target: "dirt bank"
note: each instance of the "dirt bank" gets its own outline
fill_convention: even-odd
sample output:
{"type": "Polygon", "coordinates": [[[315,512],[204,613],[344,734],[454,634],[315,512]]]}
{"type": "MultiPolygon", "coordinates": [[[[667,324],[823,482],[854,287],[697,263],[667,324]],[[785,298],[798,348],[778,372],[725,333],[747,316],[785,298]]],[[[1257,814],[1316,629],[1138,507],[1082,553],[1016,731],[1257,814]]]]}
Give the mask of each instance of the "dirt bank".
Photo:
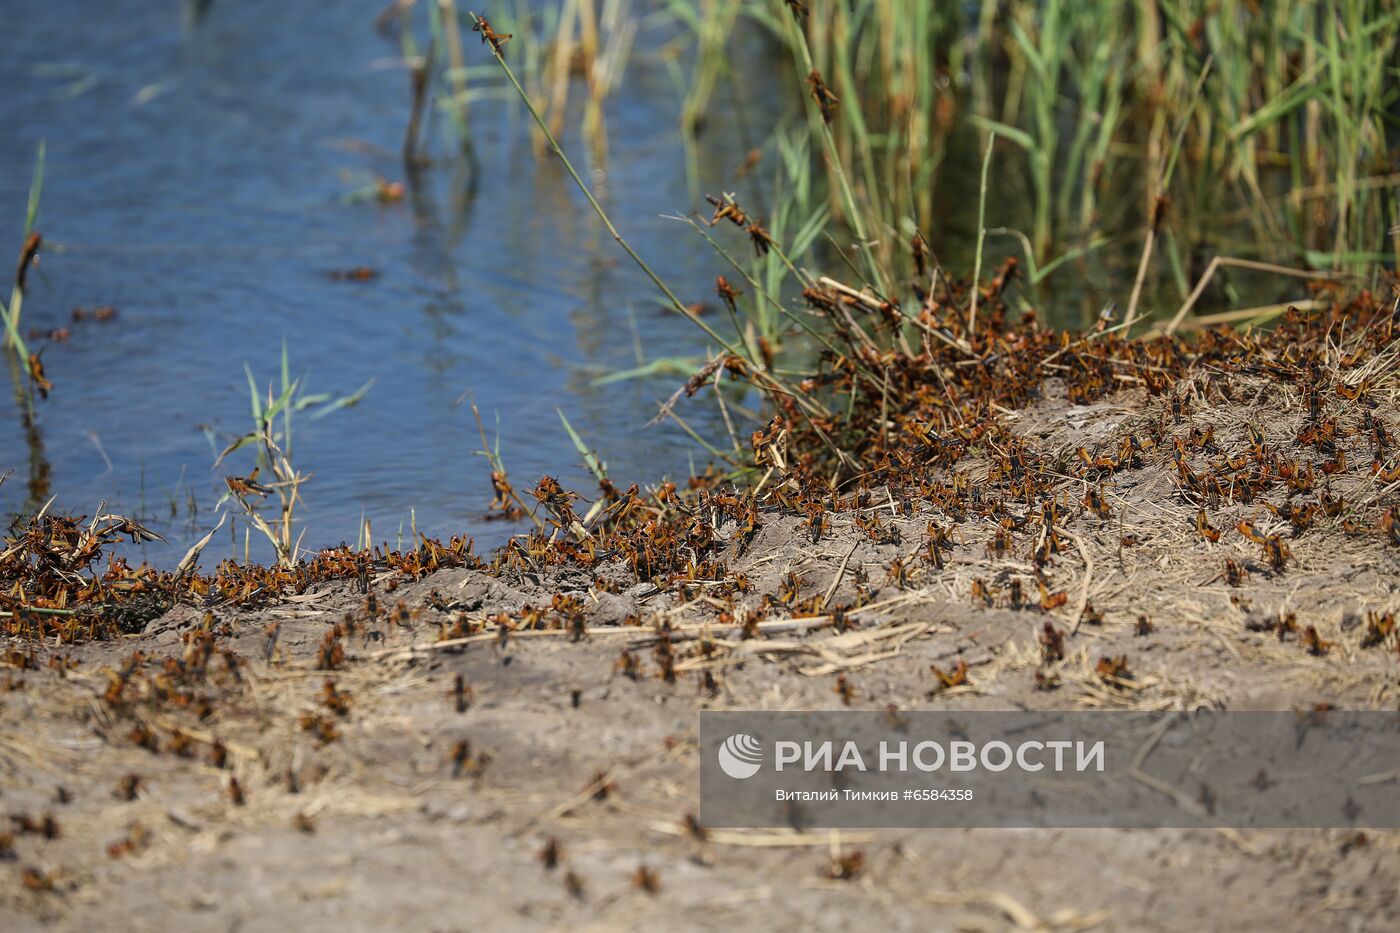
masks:
{"type": "Polygon", "coordinates": [[[922,473],[835,484],[826,509],[799,502],[807,485],[776,432],[755,437],[759,463],[773,468],[755,497],[713,489],[688,497],[663,490],[634,527],[656,550],[629,554],[547,487],[538,497],[560,527],[517,543],[490,566],[464,560],[447,570],[379,559],[269,597],[190,590],[137,633],[62,643],[13,634],[0,675],[0,807],[12,817],[0,889],[4,926],[230,929],[317,928],[809,928],[1122,929],[1385,927],[1397,908],[1400,833],[1345,831],[1053,831],[709,832],[695,826],[698,709],[953,708],[1393,708],[1400,661],[1393,624],[1400,571],[1391,426],[1397,422],[1394,348],[1364,357],[1319,336],[1314,379],[1283,378],[1307,345],[1283,333],[1238,365],[1198,359],[1154,392],[1149,359],[1089,398],[1047,342],[1048,374],[1019,407],[996,402],[976,440],[943,461],[958,421],[926,422],[917,445],[922,473]]]}

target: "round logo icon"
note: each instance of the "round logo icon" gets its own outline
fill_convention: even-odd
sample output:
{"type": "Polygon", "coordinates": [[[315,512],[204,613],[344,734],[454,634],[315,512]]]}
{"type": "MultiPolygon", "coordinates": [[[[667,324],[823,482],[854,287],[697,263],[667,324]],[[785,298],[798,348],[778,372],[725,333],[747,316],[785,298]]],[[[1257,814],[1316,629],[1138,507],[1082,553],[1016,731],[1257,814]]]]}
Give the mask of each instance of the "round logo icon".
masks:
{"type": "Polygon", "coordinates": [[[740,780],[750,778],[760,770],[763,760],[763,752],[761,744],[752,736],[742,733],[736,733],[725,740],[718,750],[718,759],[721,769],[728,777],[740,780]]]}

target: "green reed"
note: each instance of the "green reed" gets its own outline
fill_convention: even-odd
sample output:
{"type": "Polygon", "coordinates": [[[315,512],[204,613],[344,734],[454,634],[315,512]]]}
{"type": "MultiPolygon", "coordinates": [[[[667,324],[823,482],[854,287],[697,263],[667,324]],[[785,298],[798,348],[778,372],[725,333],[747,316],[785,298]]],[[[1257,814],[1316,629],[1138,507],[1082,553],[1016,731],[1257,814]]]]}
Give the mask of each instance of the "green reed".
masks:
{"type": "MultiPolygon", "coordinates": [[[[1212,255],[1235,255],[1296,267],[1364,272],[1400,258],[1400,173],[1390,157],[1400,106],[1400,0],[1324,0],[1260,5],[1249,0],[986,0],[974,6],[907,0],[672,0],[559,0],[537,5],[501,3],[499,30],[510,32],[520,95],[543,119],[532,128],[540,154],[568,130],[564,113],[573,88],[583,89],[584,135],[601,158],[606,103],[635,44],[652,42],[676,83],[692,200],[700,200],[696,137],[717,107],[763,86],[787,99],[791,118],[766,138],[744,143],[781,158],[783,165],[745,198],[798,262],[822,236],[834,237],[859,280],[886,294],[910,272],[909,240],[917,234],[944,245],[969,218],[978,162],[993,130],[1001,141],[979,236],[1005,235],[1019,241],[1032,288],[1066,268],[1127,284],[1144,254],[1136,287],[1145,303],[1160,302],[1162,277],[1184,298],[1212,255]],[[805,80],[816,70],[839,99],[833,119],[825,120],[805,80]],[[1194,88],[1208,58],[1215,64],[1198,93],[1194,88]],[[794,168],[789,157],[801,149],[806,165],[794,168]]],[[[462,63],[446,36],[458,27],[450,0],[438,0],[440,17],[434,28],[449,67],[442,106],[500,94],[501,85],[462,63]]],[[[750,294],[745,305],[756,334],[772,339],[783,326],[771,302],[750,294]]],[[[779,298],[792,270],[775,254],[755,262],[762,291],[779,298]]]]}

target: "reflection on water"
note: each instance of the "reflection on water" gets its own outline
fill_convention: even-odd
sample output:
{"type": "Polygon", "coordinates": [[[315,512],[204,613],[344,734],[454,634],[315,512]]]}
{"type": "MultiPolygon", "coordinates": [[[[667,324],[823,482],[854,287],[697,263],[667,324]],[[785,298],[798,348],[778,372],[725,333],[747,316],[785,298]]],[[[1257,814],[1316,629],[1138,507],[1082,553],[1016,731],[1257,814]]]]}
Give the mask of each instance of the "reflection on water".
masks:
{"type": "MultiPolygon", "coordinates": [[[[6,134],[0,145],[0,228],[17,240],[35,147],[47,138],[47,178],[38,226],[50,246],[31,278],[22,325],[42,330],[68,325],[72,335],[62,343],[37,342],[56,391],[36,406],[36,423],[18,410],[0,429],[0,470],[16,470],[0,490],[0,510],[10,514],[58,492],[57,508],[90,514],[97,504],[150,517],[173,543],[148,555],[166,563],[207,526],[222,483],[210,470],[215,450],[248,426],[245,360],[264,383],[277,377],[282,342],[313,391],[348,393],[372,377],[378,381],[361,405],[297,425],[297,464],[315,476],[305,489],[309,545],[354,540],[362,512],[391,544],[414,510],[419,530],[434,534],[470,529],[488,544],[505,531],[478,522],[491,496],[465,392],[472,391],[490,430],[499,422],[502,455],[520,482],[553,471],[586,489],[586,476],[554,410],[559,407],[621,480],[688,471],[694,445],[673,426],[644,427],[672,385],[654,381],[593,385],[596,375],[637,364],[629,316],[634,314],[647,356],[704,352],[692,326],[660,311],[644,278],[617,262],[617,253],[559,165],[534,159],[518,108],[479,103],[473,110],[474,162],[458,156],[446,120],[430,115],[424,128],[431,164],[405,178],[400,152],[411,99],[397,44],[374,32],[371,11],[330,4],[216,3],[198,28],[185,31],[175,7],[132,0],[99,6],[56,0],[15,19],[4,58],[6,134]],[[343,195],[381,177],[406,183],[401,203],[349,202],[343,195]],[[116,306],[111,321],[71,320],[73,307],[116,306]],[[327,272],[364,265],[380,274],[365,282],[333,280],[327,272]]],[[[712,261],[659,214],[690,208],[672,86],[660,61],[637,54],[607,114],[613,144],[602,186],[610,213],[664,277],[699,298],[711,289],[712,261]]],[[[716,138],[698,160],[719,188],[743,155],[716,138]]],[[[703,426],[709,412],[686,412],[703,426]]]]}
{"type": "Polygon", "coordinates": [[[13,354],[6,354],[13,395],[14,406],[19,416],[20,432],[24,440],[27,465],[27,480],[19,497],[24,511],[29,512],[40,508],[49,497],[51,485],[51,467],[45,454],[43,436],[36,416],[35,401],[25,390],[27,379],[13,354]]]}
{"type": "MultiPolygon", "coordinates": [[[[264,386],[277,378],[283,344],[310,392],[348,393],[374,378],[374,388],[360,404],[296,428],[296,466],[315,475],[303,491],[308,547],[355,540],[363,518],[392,544],[412,520],[425,534],[474,533],[485,548],[506,532],[481,520],[491,493],[466,395],[474,396],[517,484],[527,487],[546,471],[583,490],[592,486],[555,412],[558,408],[606,460],[620,486],[704,467],[697,446],[675,425],[646,426],[677,378],[596,382],[645,358],[703,354],[707,346],[694,326],[659,307],[649,282],[623,259],[557,161],[533,158],[523,109],[497,100],[472,105],[472,145],[463,153],[447,118],[430,106],[423,119],[425,165],[406,175],[401,154],[412,96],[398,44],[374,31],[372,8],[250,0],[213,4],[197,26],[183,20],[176,5],[124,0],[102,5],[52,0],[8,22],[10,54],[0,57],[6,132],[0,144],[0,249],[18,241],[35,147],[47,139],[47,172],[39,223],[47,247],[24,300],[24,329],[70,328],[65,342],[36,341],[55,392],[0,423],[0,468],[16,472],[0,489],[0,514],[32,509],[57,491],[57,509],[90,515],[97,506],[144,517],[171,540],[146,555],[168,565],[209,526],[223,482],[211,469],[217,451],[249,427],[245,361],[264,386]],[[399,201],[349,197],[382,181],[403,185],[399,201]],[[74,319],[72,308],[117,307],[111,320],[74,319]],[[331,273],[363,266],[378,272],[362,281],[331,273]]],[[[695,208],[677,121],[680,101],[659,50],[667,36],[639,37],[623,83],[607,102],[607,170],[591,164],[572,115],[565,143],[622,231],[686,301],[709,298],[722,263],[681,225],[660,215],[695,208]]],[[[765,76],[716,97],[694,160],[701,191],[744,189],[746,202],[761,212],[764,198],[735,176],[746,154],[805,92],[765,76]]],[[[942,262],[954,272],[971,268],[981,138],[968,127],[939,158],[937,229],[926,231],[942,262]]],[[[1141,246],[1130,236],[1081,260],[1038,295],[1066,323],[1091,320],[1108,296],[1121,295],[1141,246]]],[[[988,224],[1022,222],[1029,197],[1022,167],[999,157],[988,224]]],[[[701,433],[722,436],[716,409],[703,397],[681,413],[701,433]]],[[[1005,236],[988,241],[991,262],[1020,249],[1005,236]]],[[[241,543],[221,537],[207,554],[241,553],[241,543]]],[[[468,64],[490,64],[475,45],[468,64]]],[[[229,473],[250,467],[235,455],[229,473]]],[[[745,67],[767,68],[758,54],[745,67]]]]}

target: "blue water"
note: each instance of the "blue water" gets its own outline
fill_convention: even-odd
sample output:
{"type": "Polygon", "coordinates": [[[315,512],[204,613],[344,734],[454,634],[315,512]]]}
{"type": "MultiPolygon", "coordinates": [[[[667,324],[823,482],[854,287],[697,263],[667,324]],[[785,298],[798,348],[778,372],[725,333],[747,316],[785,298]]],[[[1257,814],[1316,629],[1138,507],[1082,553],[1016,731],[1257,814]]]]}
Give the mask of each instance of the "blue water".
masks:
{"type": "MultiPolygon", "coordinates": [[[[50,1],[9,18],[0,45],[0,268],[18,253],[35,149],[46,140],[47,166],[38,226],[46,241],[41,265],[30,272],[22,329],[70,328],[66,342],[33,339],[56,390],[35,404],[32,427],[7,392],[0,413],[0,518],[31,511],[56,494],[55,509],[81,515],[105,508],[139,517],[169,539],[146,547],[144,557],[168,566],[214,523],[224,475],[246,475],[253,462],[244,450],[213,471],[216,451],[250,428],[245,363],[264,387],[278,376],[283,345],[309,391],[345,395],[374,379],[362,403],[319,420],[297,417],[293,454],[298,470],[311,474],[299,514],[307,548],[355,540],[366,518],[377,540],[397,544],[412,523],[429,535],[470,533],[486,551],[514,529],[483,518],[492,493],[467,397],[475,398],[518,489],[549,473],[581,491],[594,487],[556,413],[561,409],[620,485],[681,478],[706,465],[705,452],[674,423],[647,425],[684,374],[599,383],[598,379],[665,357],[701,357],[711,348],[697,327],[658,305],[655,289],[609,237],[558,161],[532,152],[527,114],[474,34],[462,31],[473,86],[502,92],[471,105],[469,158],[446,115],[436,111],[423,132],[427,167],[409,174],[400,155],[412,97],[400,39],[374,30],[380,1],[304,3],[216,0],[198,23],[179,0],[50,1]],[[363,197],[381,179],[406,186],[399,204],[363,197]],[[116,307],[112,321],[72,320],[72,308],[116,307]],[[368,282],[337,280],[329,273],[366,265],[380,273],[368,282]]],[[[698,193],[739,190],[751,211],[764,214],[754,185],[777,174],[775,145],[751,177],[736,175],[748,149],[766,142],[807,93],[777,56],[764,54],[760,27],[742,19],[730,53],[745,74],[717,85],[688,179],[677,88],[662,56],[682,29],[657,18],[658,4],[636,3],[640,26],[623,80],[606,103],[607,158],[596,159],[581,137],[583,81],[575,77],[563,143],[623,233],[685,301],[714,301],[714,275],[733,272],[684,225],[661,216],[705,207],[698,193]]],[[[1110,197],[1112,242],[1033,289],[1038,312],[1064,325],[1091,321],[1110,298],[1124,306],[1141,250],[1141,197],[1130,170],[1117,172],[1129,189],[1110,197]]],[[[983,135],[964,122],[941,154],[930,242],[948,271],[965,274],[972,268],[983,135]]],[[[1025,156],[1009,144],[996,150],[986,226],[1030,228],[1025,156]]],[[[727,447],[714,398],[704,393],[677,410],[698,432],[727,447]]],[[[1143,308],[1171,313],[1184,295],[1161,261],[1144,294],[1143,308]]],[[[1228,293],[1239,304],[1287,300],[1297,288],[1261,277],[1259,294],[1228,293]]],[[[1216,250],[1212,226],[1181,248],[1194,271],[1216,250]]],[[[1021,248],[1012,236],[988,237],[987,269],[1021,248]]],[[[242,539],[223,534],[207,556],[242,555],[242,539]]],[[[749,251],[741,233],[723,224],[714,231],[739,256],[749,251]]],[[[426,3],[415,5],[413,31],[420,48],[428,42],[426,3]]],[[[555,0],[524,3],[543,26],[555,0]]],[[[521,39],[506,51],[520,64],[521,39]]],[[[254,557],[271,555],[254,537],[254,557]]]]}
{"type": "MultiPolygon", "coordinates": [[[[426,534],[474,533],[484,545],[499,542],[509,527],[481,521],[491,495],[478,435],[463,393],[472,392],[519,487],[548,472],[582,488],[591,485],[554,409],[560,408],[622,483],[685,474],[703,464],[692,441],[672,425],[645,426],[679,378],[595,384],[596,376],[638,364],[629,314],[636,322],[644,357],[702,353],[707,345],[691,324],[662,311],[555,161],[533,157],[523,109],[496,100],[476,104],[470,117],[479,169],[473,177],[444,118],[427,125],[425,150],[434,160],[415,182],[406,177],[400,154],[411,94],[398,40],[373,30],[378,3],[217,2],[196,26],[176,2],[53,0],[6,19],[0,104],[0,255],[17,255],[35,149],[47,140],[47,168],[38,226],[46,245],[24,301],[22,329],[71,328],[67,342],[34,341],[56,390],[37,406],[33,444],[8,392],[0,418],[0,514],[14,514],[55,493],[60,510],[90,515],[97,506],[143,516],[171,542],[148,547],[146,557],[167,565],[212,524],[224,473],[247,473],[247,451],[214,473],[214,449],[248,428],[245,361],[264,384],[277,377],[282,344],[312,392],[350,393],[371,378],[376,384],[358,406],[296,425],[294,459],[312,478],[304,489],[308,547],[354,540],[363,513],[379,539],[393,542],[412,514],[426,534]],[[378,177],[409,184],[401,204],[346,198],[378,177]],[[381,274],[367,283],[336,281],[327,272],[365,264],[381,274]],[[73,307],[115,306],[114,320],[71,322],[73,307]],[[48,485],[28,483],[33,465],[50,469],[48,485]]],[[[618,226],[688,301],[712,295],[715,256],[662,213],[691,210],[673,86],[660,59],[639,48],[607,110],[610,151],[605,167],[592,164],[572,114],[565,145],[598,183],[618,226]]],[[[702,183],[724,188],[744,149],[717,134],[701,141],[702,183]]],[[[715,409],[706,401],[682,410],[702,431],[716,430],[715,409]]],[[[469,64],[490,63],[474,35],[464,33],[469,64]]],[[[209,554],[228,554],[236,545],[222,535],[209,554]]]]}

